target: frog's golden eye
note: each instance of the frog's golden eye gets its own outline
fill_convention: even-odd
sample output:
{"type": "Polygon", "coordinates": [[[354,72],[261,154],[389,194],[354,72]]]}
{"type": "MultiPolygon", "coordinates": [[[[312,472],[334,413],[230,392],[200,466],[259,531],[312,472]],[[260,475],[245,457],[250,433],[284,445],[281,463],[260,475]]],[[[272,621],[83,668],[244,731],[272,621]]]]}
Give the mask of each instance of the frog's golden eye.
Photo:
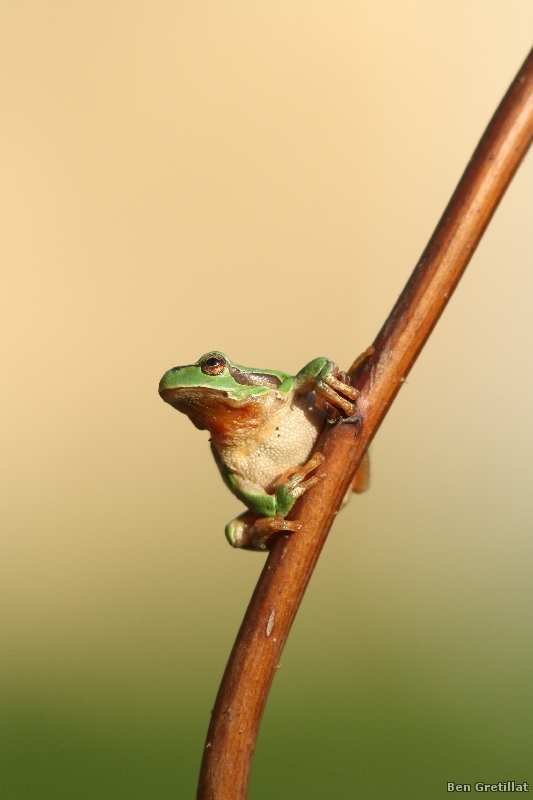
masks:
{"type": "Polygon", "coordinates": [[[201,369],[204,374],[211,375],[219,375],[225,370],[227,363],[223,356],[217,353],[212,353],[205,356],[201,363],[201,369]]]}

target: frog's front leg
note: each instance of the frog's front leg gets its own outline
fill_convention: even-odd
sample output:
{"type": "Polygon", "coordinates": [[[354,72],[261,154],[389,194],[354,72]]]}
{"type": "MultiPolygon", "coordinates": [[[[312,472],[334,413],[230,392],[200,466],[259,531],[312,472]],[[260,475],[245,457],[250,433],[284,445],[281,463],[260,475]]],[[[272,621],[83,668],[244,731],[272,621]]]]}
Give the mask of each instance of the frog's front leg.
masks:
{"type": "Polygon", "coordinates": [[[314,391],[317,399],[317,405],[324,410],[328,411],[328,406],[336,410],[340,409],[347,415],[348,419],[343,421],[356,421],[362,419],[357,413],[356,399],[359,395],[359,391],[350,385],[350,380],[346,374],[341,372],[335,363],[325,358],[317,358],[305,366],[298,374],[295,379],[295,388],[296,392],[314,391]]]}
{"type": "Polygon", "coordinates": [[[229,522],[225,530],[226,536],[230,544],[235,547],[257,550],[269,550],[269,541],[274,534],[285,531],[293,532],[302,527],[298,521],[285,519],[297,498],[325,477],[325,472],[308,478],[307,475],[323,463],[325,456],[321,453],[317,453],[304,465],[291,468],[281,475],[276,483],[274,495],[264,495],[248,494],[241,488],[237,493],[250,509],[229,522]]]}
{"type": "MultiPolygon", "coordinates": [[[[326,404],[333,407],[335,410],[340,408],[347,415],[340,421],[347,422],[351,422],[362,421],[362,417],[357,411],[357,406],[355,402],[360,392],[350,385],[350,380],[345,373],[341,373],[337,365],[332,364],[331,368],[318,380],[315,392],[317,399],[317,405],[320,407],[326,404]]],[[[331,422],[338,418],[338,411],[337,414],[329,415],[331,422]]]]}

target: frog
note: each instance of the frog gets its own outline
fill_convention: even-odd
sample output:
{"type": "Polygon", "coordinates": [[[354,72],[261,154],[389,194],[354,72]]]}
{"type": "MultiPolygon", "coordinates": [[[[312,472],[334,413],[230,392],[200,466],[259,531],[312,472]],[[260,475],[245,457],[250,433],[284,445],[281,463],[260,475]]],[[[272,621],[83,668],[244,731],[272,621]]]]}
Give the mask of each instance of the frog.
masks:
{"type": "MultiPolygon", "coordinates": [[[[286,519],[296,500],[326,476],[321,469],[325,459],[323,453],[314,451],[326,424],[362,422],[356,403],[359,392],[352,386],[346,373],[341,372],[336,363],[325,357],[314,358],[293,376],[278,370],[246,367],[232,362],[223,352],[214,350],[203,355],[193,364],[174,367],[164,373],[159,385],[159,394],[166,403],[188,416],[197,429],[209,431],[211,450],[223,480],[232,493],[246,505],[247,510],[228,523],[225,529],[226,538],[233,547],[259,551],[269,550],[279,534],[287,535],[300,529],[300,522],[286,519]]],[[[356,474],[352,487],[356,491],[365,491],[368,484],[368,461],[367,457],[356,474]]],[[[361,359],[366,358],[364,353],[350,369],[352,374],[361,359]]]]}

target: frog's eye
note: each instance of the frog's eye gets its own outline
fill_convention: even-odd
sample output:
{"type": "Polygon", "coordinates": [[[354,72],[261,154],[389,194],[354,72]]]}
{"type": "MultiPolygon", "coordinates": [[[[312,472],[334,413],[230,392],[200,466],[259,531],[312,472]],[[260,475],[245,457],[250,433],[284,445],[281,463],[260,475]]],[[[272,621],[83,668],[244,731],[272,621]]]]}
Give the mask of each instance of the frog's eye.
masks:
{"type": "Polygon", "coordinates": [[[209,375],[219,375],[225,370],[227,363],[224,357],[217,353],[216,353],[206,355],[200,365],[203,373],[209,375]]]}

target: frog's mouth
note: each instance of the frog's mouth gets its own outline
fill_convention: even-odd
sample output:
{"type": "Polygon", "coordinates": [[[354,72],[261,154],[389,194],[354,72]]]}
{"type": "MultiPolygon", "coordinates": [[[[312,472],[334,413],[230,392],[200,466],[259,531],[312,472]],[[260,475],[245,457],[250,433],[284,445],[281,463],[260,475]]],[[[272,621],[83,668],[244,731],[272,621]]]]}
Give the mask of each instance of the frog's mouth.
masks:
{"type": "Polygon", "coordinates": [[[204,387],[197,390],[186,387],[164,388],[159,391],[162,399],[176,409],[186,414],[197,428],[209,430],[214,438],[224,438],[234,436],[247,431],[261,424],[264,418],[264,410],[262,404],[252,397],[238,400],[230,398],[226,392],[219,390],[211,390],[204,387]]]}

